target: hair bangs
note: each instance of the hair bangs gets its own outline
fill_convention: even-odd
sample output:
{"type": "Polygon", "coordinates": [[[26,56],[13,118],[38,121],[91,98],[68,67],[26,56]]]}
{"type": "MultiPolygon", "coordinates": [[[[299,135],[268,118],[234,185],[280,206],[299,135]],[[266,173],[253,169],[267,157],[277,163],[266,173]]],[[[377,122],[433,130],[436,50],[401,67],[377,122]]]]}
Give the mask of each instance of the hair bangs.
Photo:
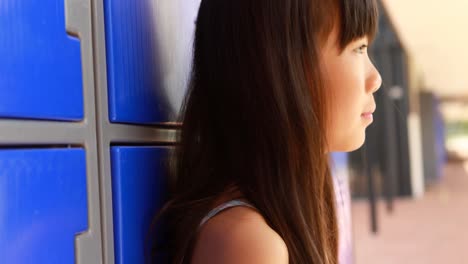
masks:
{"type": "Polygon", "coordinates": [[[369,37],[369,42],[373,41],[378,29],[378,6],[376,0],[339,0],[340,10],[341,15],[340,18],[340,31],[339,44],[342,49],[351,42],[359,38],[365,37],[369,37]]]}

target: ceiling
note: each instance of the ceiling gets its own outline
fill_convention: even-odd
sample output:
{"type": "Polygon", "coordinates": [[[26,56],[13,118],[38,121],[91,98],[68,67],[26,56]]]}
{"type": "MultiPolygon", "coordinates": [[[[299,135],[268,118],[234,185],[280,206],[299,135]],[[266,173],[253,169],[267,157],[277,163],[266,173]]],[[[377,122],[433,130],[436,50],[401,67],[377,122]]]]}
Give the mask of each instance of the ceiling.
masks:
{"type": "Polygon", "coordinates": [[[427,90],[431,90],[441,97],[452,96],[459,96],[468,97],[468,0],[447,0],[443,1],[437,0],[382,0],[403,44],[420,70],[427,90]]]}

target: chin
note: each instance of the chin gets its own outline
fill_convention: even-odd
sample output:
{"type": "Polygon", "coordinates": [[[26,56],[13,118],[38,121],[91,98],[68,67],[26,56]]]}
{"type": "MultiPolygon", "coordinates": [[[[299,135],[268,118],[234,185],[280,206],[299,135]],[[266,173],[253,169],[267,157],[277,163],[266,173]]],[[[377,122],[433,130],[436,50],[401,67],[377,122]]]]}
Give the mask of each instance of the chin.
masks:
{"type": "Polygon", "coordinates": [[[357,150],[363,146],[365,142],[365,134],[362,136],[357,138],[353,138],[353,140],[350,140],[346,142],[343,142],[343,144],[337,145],[332,147],[330,152],[351,152],[357,150]]]}

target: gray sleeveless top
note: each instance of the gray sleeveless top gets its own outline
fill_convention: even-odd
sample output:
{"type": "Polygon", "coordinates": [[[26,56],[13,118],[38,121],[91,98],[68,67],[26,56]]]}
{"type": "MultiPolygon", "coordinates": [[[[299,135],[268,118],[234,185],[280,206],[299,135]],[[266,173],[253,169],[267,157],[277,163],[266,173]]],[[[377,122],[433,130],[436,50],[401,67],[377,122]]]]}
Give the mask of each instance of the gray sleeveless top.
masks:
{"type": "Polygon", "coordinates": [[[216,215],[222,211],[229,208],[239,206],[246,206],[251,208],[256,209],[254,206],[249,203],[241,201],[242,200],[233,199],[235,200],[231,200],[220,205],[211,210],[201,221],[198,228],[200,229],[208,220],[216,215]]]}
{"type": "MultiPolygon", "coordinates": [[[[198,225],[198,230],[210,219],[222,211],[232,207],[240,206],[244,206],[256,209],[256,207],[255,207],[249,203],[241,201],[241,200],[234,199],[229,201],[228,201],[216,207],[210,211],[208,213],[200,222],[199,227],[198,225]]],[[[184,255],[181,262],[179,263],[185,263],[184,261],[186,260],[184,255]]]]}

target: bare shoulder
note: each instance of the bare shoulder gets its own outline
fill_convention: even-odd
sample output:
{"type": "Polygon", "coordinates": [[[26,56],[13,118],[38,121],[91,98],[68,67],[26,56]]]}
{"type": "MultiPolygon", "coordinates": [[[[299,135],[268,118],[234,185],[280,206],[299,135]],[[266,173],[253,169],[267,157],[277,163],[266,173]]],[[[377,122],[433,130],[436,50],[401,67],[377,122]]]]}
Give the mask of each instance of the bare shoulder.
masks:
{"type": "Polygon", "coordinates": [[[246,207],[239,206],[228,209],[220,213],[208,221],[201,229],[195,245],[192,257],[191,264],[234,264],[243,263],[248,264],[252,263],[259,264],[267,263],[272,264],[285,264],[289,263],[287,247],[282,238],[272,229],[268,225],[264,219],[256,210],[246,207]]]}

